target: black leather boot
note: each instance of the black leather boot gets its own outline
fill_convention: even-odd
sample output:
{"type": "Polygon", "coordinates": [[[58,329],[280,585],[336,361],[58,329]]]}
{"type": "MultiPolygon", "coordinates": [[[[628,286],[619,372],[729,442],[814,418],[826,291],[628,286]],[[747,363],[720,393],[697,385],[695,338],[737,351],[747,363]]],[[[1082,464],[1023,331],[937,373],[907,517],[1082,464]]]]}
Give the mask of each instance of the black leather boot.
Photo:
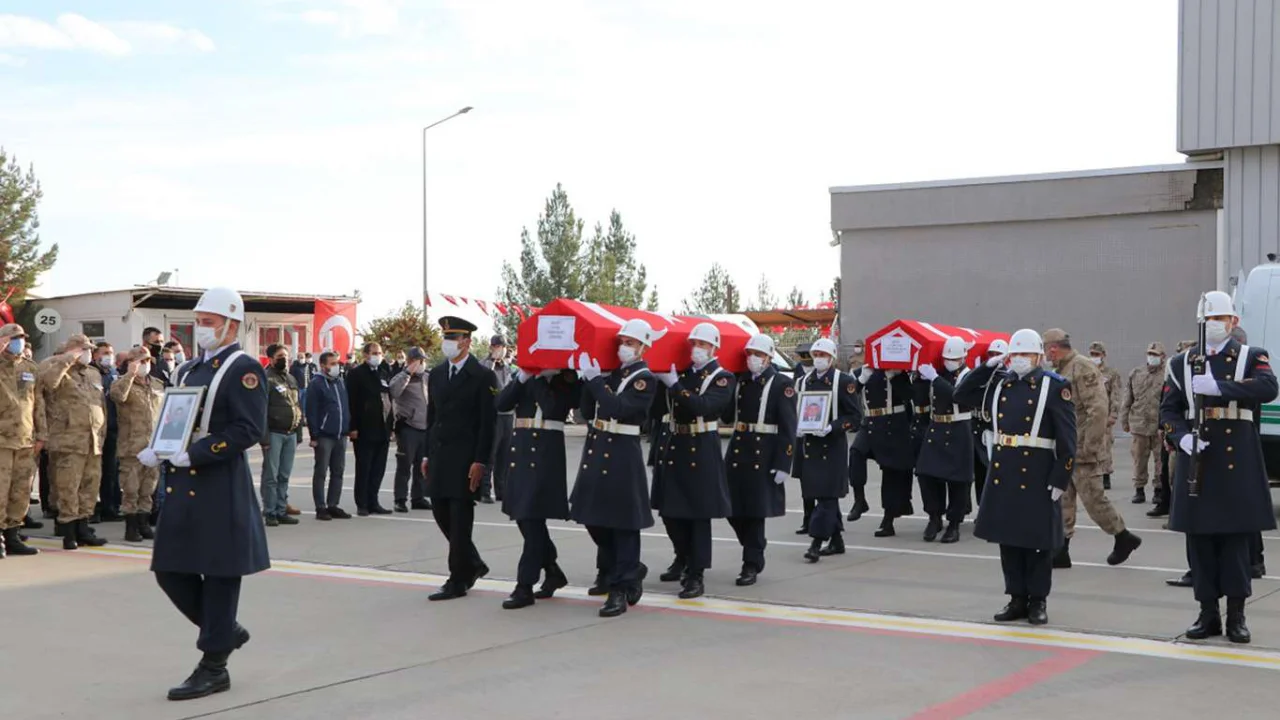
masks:
{"type": "Polygon", "coordinates": [[[819,539],[814,539],[809,548],[804,555],[805,559],[811,563],[815,563],[819,561],[821,557],[822,545],[823,541],[819,539]]]}
{"type": "Polygon", "coordinates": [[[1011,596],[1009,602],[1001,611],[994,615],[994,620],[998,622],[1010,622],[1028,618],[1028,599],[1024,596],[1011,596]]]}
{"type": "Polygon", "coordinates": [[[182,701],[200,698],[228,690],[230,686],[230,679],[226,664],[229,653],[205,653],[204,657],[190,676],[180,685],[169,690],[168,699],[172,701],[182,701]]]}
{"type": "Polygon", "coordinates": [[[626,592],[621,588],[611,588],[604,606],[599,611],[599,616],[605,618],[610,618],[619,616],[625,613],[628,607],[626,592]]]}
{"type": "Polygon", "coordinates": [[[3,537],[3,542],[0,542],[9,556],[29,556],[39,554],[39,550],[25,544],[19,533],[19,529],[15,527],[4,530],[3,537]]]}
{"type": "Polygon", "coordinates": [[[1052,562],[1053,569],[1069,569],[1073,566],[1069,552],[1070,539],[1066,538],[1063,545],[1055,555],[1052,562]]]}
{"type": "Polygon", "coordinates": [[[830,538],[826,547],[820,550],[820,555],[825,556],[840,555],[845,554],[846,550],[842,533],[838,532],[830,538]]]}
{"type": "Polygon", "coordinates": [[[1247,644],[1251,642],[1251,634],[1246,624],[1244,612],[1245,598],[1227,598],[1227,612],[1226,633],[1227,637],[1232,643],[1247,644]]]}
{"type": "Polygon", "coordinates": [[[552,598],[557,590],[567,587],[568,581],[566,576],[558,564],[552,564],[545,572],[544,580],[539,590],[534,593],[534,599],[548,599],[552,598]]]}
{"type": "Polygon", "coordinates": [[[1043,625],[1048,622],[1047,609],[1047,601],[1043,598],[1031,598],[1028,603],[1027,617],[1030,625],[1043,625]]]}
{"type": "Polygon", "coordinates": [[[941,539],[941,543],[946,544],[950,544],[957,543],[960,538],[960,522],[949,522],[941,539]]]}
{"type": "Polygon", "coordinates": [[[736,586],[750,586],[756,584],[759,572],[753,565],[748,564],[744,564],[741,572],[739,576],[735,581],[736,586]]]}
{"type": "Polygon", "coordinates": [[[1208,638],[1222,635],[1223,631],[1222,620],[1218,604],[1214,602],[1202,602],[1200,613],[1196,621],[1185,633],[1186,639],[1197,640],[1203,640],[1208,638]]]}
{"type": "Polygon", "coordinates": [[[702,596],[705,592],[704,578],[700,572],[688,575],[685,579],[682,591],[677,595],[682,599],[693,599],[702,596]]]}
{"type": "Polygon", "coordinates": [[[137,528],[137,516],[130,514],[125,517],[125,525],[126,527],[124,541],[134,543],[141,542],[142,538],[137,528]]]}
{"type": "Polygon", "coordinates": [[[1109,555],[1107,559],[1107,564],[1113,566],[1121,564],[1126,561],[1135,550],[1142,544],[1142,540],[1139,536],[1135,535],[1126,529],[1115,536],[1113,551],[1109,555]]]}
{"type": "Polygon", "coordinates": [[[643,595],[643,583],[648,574],[648,567],[644,563],[640,563],[636,580],[625,588],[626,603],[630,606],[634,606],[639,602],[643,595]]]}
{"type": "Polygon", "coordinates": [[[1110,474],[1103,474],[1103,486],[1104,490],[1111,490],[1111,478],[1110,474]]]}
{"type": "Polygon", "coordinates": [[[588,590],[588,596],[603,596],[608,594],[609,590],[604,572],[598,572],[593,585],[588,590]]]}
{"type": "Polygon", "coordinates": [[[514,590],[508,598],[502,602],[502,607],[509,610],[518,609],[534,605],[535,601],[533,590],[531,585],[517,584],[514,590]]]}
{"type": "Polygon", "coordinates": [[[55,522],[55,533],[63,539],[63,550],[76,550],[79,546],[76,541],[75,530],[75,523],[64,524],[55,522]]]}
{"type": "Polygon", "coordinates": [[[1146,496],[1144,488],[1137,488],[1135,493],[1131,500],[1132,504],[1146,504],[1146,496]]]}
{"type": "Polygon", "coordinates": [[[661,582],[674,582],[679,581],[683,578],[686,568],[686,561],[682,558],[677,556],[666,570],[661,574],[659,578],[661,582]]]}
{"type": "Polygon", "coordinates": [[[106,540],[98,537],[91,527],[87,519],[81,519],[76,522],[72,531],[78,544],[83,546],[98,547],[108,544],[106,540]]]}
{"type": "Polygon", "coordinates": [[[0,559],[6,558],[7,554],[7,538],[5,534],[0,534],[0,559]]]}
{"type": "Polygon", "coordinates": [[[854,488],[855,500],[854,504],[847,517],[847,522],[856,522],[865,513],[870,509],[865,496],[865,488],[854,488]]]}
{"type": "Polygon", "coordinates": [[[149,523],[147,513],[139,513],[134,515],[136,527],[139,534],[143,540],[153,540],[155,536],[154,532],[149,523]]]}
{"type": "Polygon", "coordinates": [[[943,528],[942,519],[940,515],[931,515],[924,531],[923,538],[924,542],[934,542],[943,528]]]}
{"type": "Polygon", "coordinates": [[[896,535],[896,531],[894,527],[894,518],[887,516],[883,519],[879,528],[875,531],[874,536],[878,538],[891,537],[896,535]]]}

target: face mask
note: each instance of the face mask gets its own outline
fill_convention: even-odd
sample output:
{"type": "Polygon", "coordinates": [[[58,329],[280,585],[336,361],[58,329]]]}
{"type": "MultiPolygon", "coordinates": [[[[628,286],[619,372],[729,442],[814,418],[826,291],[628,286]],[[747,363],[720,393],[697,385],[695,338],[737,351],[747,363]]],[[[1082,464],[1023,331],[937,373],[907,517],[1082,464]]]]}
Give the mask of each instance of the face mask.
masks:
{"type": "Polygon", "coordinates": [[[1147,365],[1151,367],[1158,367],[1161,363],[1161,356],[1149,355],[1147,357],[1147,365]]]}
{"type": "Polygon", "coordinates": [[[944,367],[949,371],[954,372],[960,369],[964,364],[963,360],[954,360],[944,359],[944,367]]]}
{"type": "Polygon", "coordinates": [[[23,354],[25,347],[25,340],[22,338],[14,338],[9,343],[7,347],[8,352],[14,355],[18,355],[23,354]]]}
{"type": "Polygon", "coordinates": [[[623,364],[629,364],[636,358],[636,351],[632,347],[625,345],[620,345],[618,351],[618,357],[623,364]]]}
{"type": "Polygon", "coordinates": [[[825,373],[831,366],[831,359],[824,357],[814,357],[813,360],[814,369],[819,373],[825,373]]]}
{"type": "Polygon", "coordinates": [[[503,360],[505,356],[505,348],[496,348],[491,349],[490,356],[495,362],[503,360]]]}
{"type": "Polygon", "coordinates": [[[694,364],[698,365],[702,365],[708,362],[711,358],[711,353],[704,348],[696,347],[691,350],[691,357],[694,364]]]}
{"type": "Polygon", "coordinates": [[[1009,364],[1010,370],[1020,377],[1024,377],[1034,369],[1034,366],[1031,359],[1025,356],[1017,356],[1010,359],[1009,364]]]}
{"type": "Polygon", "coordinates": [[[765,362],[764,358],[752,355],[747,357],[747,365],[750,372],[757,375],[761,373],[765,368],[765,362]]]}
{"type": "Polygon", "coordinates": [[[1216,344],[1223,342],[1229,337],[1230,332],[1227,328],[1227,323],[1223,321],[1211,320],[1206,322],[1206,338],[1209,343],[1216,344]]]}
{"type": "Polygon", "coordinates": [[[381,364],[383,357],[380,355],[373,355],[368,358],[367,362],[371,367],[376,368],[381,364]]]}
{"type": "Polygon", "coordinates": [[[180,365],[185,362],[186,358],[184,353],[179,352],[175,354],[173,363],[180,365]]]}
{"type": "Polygon", "coordinates": [[[276,370],[281,372],[285,370],[287,365],[287,359],[280,358],[273,361],[273,366],[276,370]]]}
{"type": "Polygon", "coordinates": [[[398,357],[397,360],[397,364],[404,366],[406,363],[406,359],[403,357],[398,357]]]}
{"type": "Polygon", "coordinates": [[[220,332],[215,328],[203,326],[197,326],[195,329],[195,341],[198,348],[205,351],[213,350],[220,345],[220,332]]]}
{"type": "Polygon", "coordinates": [[[109,369],[115,365],[115,359],[114,355],[109,355],[102,356],[99,361],[101,366],[109,369]]]}
{"type": "Polygon", "coordinates": [[[863,348],[860,346],[855,346],[853,349],[853,353],[859,355],[863,354],[863,348]]]}
{"type": "Polygon", "coordinates": [[[442,352],[445,358],[451,361],[458,357],[460,353],[459,344],[457,340],[444,340],[441,346],[442,352]]]}
{"type": "Polygon", "coordinates": [[[1101,357],[1091,356],[1090,361],[1097,366],[1101,366],[1103,362],[1103,358],[1101,357]]]}
{"type": "Polygon", "coordinates": [[[150,363],[145,363],[137,366],[136,375],[140,377],[145,377],[149,375],[151,371],[151,367],[150,363]]]}
{"type": "Polygon", "coordinates": [[[339,365],[334,365],[326,368],[326,373],[330,378],[335,379],[340,378],[341,369],[339,365]]]}
{"type": "Polygon", "coordinates": [[[78,355],[77,359],[77,363],[83,365],[89,365],[92,361],[92,351],[88,350],[84,350],[78,355]]]}

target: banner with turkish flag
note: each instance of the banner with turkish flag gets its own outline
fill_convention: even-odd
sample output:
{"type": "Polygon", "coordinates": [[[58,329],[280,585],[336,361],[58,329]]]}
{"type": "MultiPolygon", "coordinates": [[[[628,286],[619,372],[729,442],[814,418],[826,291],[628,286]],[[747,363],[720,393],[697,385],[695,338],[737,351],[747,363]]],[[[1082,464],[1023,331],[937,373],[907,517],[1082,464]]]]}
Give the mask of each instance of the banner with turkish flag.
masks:
{"type": "Polygon", "coordinates": [[[330,301],[317,299],[315,305],[312,337],[313,343],[312,351],[316,353],[327,351],[335,352],[344,357],[353,351],[356,332],[356,311],[357,303],[353,301],[330,301]]]}

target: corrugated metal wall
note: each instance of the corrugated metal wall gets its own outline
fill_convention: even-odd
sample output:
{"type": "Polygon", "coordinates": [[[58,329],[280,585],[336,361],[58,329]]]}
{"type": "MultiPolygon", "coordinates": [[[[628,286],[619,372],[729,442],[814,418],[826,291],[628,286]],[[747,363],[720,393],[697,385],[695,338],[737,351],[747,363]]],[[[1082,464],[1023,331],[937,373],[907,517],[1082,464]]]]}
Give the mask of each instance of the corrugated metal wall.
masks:
{"type": "Polygon", "coordinates": [[[1267,253],[1280,253],[1280,145],[1231,149],[1226,153],[1224,209],[1226,276],[1233,277],[1242,270],[1247,273],[1254,265],[1264,262],[1267,253]]]}
{"type": "Polygon", "coordinates": [[[1187,154],[1236,147],[1280,143],[1280,0],[1181,0],[1179,30],[1178,150],[1187,154]]]}
{"type": "Polygon", "coordinates": [[[1197,292],[1215,287],[1217,211],[1206,210],[1058,220],[847,231],[842,241],[842,286],[841,341],[845,352],[853,340],[903,316],[948,324],[1012,331],[1022,327],[1067,329],[1080,350],[1095,339],[1107,343],[1112,364],[1125,373],[1142,362],[1147,343],[1158,339],[1170,346],[1194,336],[1197,292]]]}

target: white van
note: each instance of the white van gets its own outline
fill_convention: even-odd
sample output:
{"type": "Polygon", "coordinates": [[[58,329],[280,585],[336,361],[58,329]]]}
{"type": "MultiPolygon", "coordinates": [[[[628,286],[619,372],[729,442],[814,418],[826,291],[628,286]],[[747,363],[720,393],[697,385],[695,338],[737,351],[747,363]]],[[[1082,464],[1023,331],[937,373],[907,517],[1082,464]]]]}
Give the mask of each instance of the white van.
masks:
{"type": "MultiPolygon", "coordinates": [[[[1237,287],[1235,301],[1237,310],[1240,314],[1240,325],[1247,335],[1248,344],[1280,352],[1280,266],[1275,255],[1268,255],[1268,262],[1254,267],[1242,285],[1237,287]]],[[[1263,453],[1268,475],[1274,483],[1280,479],[1280,396],[1263,405],[1260,421],[1260,428],[1263,453]]]]}

